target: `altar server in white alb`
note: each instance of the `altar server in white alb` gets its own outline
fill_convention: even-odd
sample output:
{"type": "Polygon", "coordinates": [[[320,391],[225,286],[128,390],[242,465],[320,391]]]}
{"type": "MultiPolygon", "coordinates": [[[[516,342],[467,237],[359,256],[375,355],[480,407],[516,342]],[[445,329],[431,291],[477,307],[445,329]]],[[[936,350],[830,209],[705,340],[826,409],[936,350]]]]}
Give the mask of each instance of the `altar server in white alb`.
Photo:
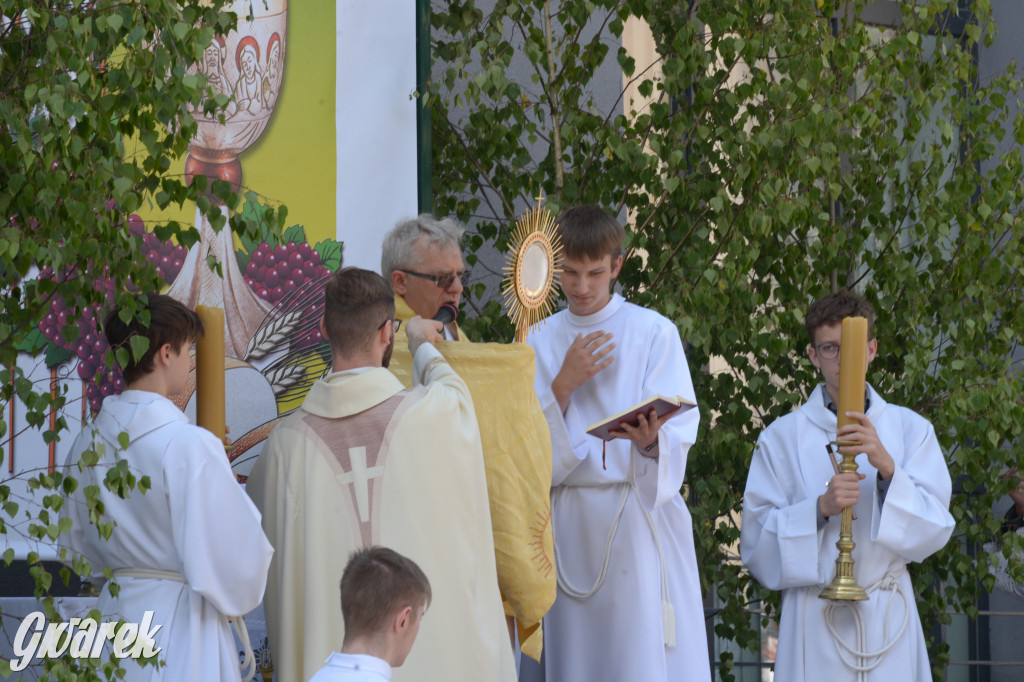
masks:
{"type": "Polygon", "coordinates": [[[136,315],[126,325],[115,310],[105,319],[104,332],[112,349],[131,348],[131,337],[148,338],[149,347],[145,354],[122,369],[128,390],[104,400],[101,411],[76,439],[67,462],[67,473],[80,481],[76,490],[66,502],[62,514],[73,520],[70,532],[61,542],[90,560],[94,574],[101,574],[104,567],[112,568],[120,591],[116,598],[105,588],[97,605],[105,619],[141,623],[146,611],[153,611],[152,626],[160,626],[154,637],[163,666],[140,666],[130,659],[121,660],[130,682],[145,680],[240,680],[239,655],[227,616],[242,616],[261,603],[273,550],[262,530],[259,513],[234,478],[222,443],[211,432],[193,425],[168,397],[185,391],[190,370],[190,347],[203,330],[199,317],[175,299],[151,293],[138,304],[148,310],[150,322],[144,326],[136,315]],[[103,484],[106,474],[119,461],[125,461],[138,480],[147,476],[152,487],[143,494],[137,488],[123,498],[103,484]],[[83,490],[96,485],[104,508],[101,519],[116,524],[107,540],[90,521],[90,509],[83,490]],[[87,451],[98,454],[97,465],[78,469],[87,451]],[[118,445],[121,433],[129,435],[126,449],[118,445]]]}
{"type": "Polygon", "coordinates": [[[946,545],[955,524],[949,510],[951,478],[931,423],[909,409],[888,403],[868,384],[864,412],[847,412],[854,422],[837,430],[841,328],[844,317],[862,316],[869,320],[868,363],[876,356],[878,343],[874,336],[874,309],[862,296],[843,290],[813,302],[806,315],[810,361],[821,371],[823,380],[799,409],[767,426],[755,448],[745,491],[740,555],[756,579],[767,588],[783,591],[775,678],[792,682],[827,680],[831,682],[928,682],[933,679],[907,564],[921,561],[946,545]],[[852,505],[857,518],[853,522],[854,578],[870,597],[865,601],[828,601],[818,595],[834,579],[841,510],[852,505]],[[858,454],[858,473],[835,474],[827,446],[836,439],[860,442],[838,450],[858,454]]]}
{"type": "Polygon", "coordinates": [[[549,423],[553,445],[552,517],[559,588],[556,600],[545,619],[545,671],[547,681],[619,682],[626,680],[699,682],[711,679],[703,607],[690,515],[680,494],[689,450],[696,438],[700,413],[695,408],[664,421],[641,417],[639,427],[628,427],[602,451],[602,441],[586,434],[587,427],[657,394],[694,399],[692,383],[677,328],[670,320],[612,294],[610,288],[622,265],[623,227],[599,207],[580,206],[564,211],[558,218],[565,255],[560,283],[569,307],[535,327],[528,338],[537,358],[536,388],[549,423]]]}

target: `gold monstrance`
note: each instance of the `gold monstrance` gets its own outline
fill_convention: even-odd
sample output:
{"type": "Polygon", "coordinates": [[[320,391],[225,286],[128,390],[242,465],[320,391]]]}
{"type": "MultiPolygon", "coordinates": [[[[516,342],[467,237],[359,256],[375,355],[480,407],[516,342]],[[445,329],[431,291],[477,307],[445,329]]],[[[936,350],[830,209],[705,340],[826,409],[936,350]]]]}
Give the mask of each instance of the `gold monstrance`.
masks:
{"type": "Polygon", "coordinates": [[[511,247],[504,269],[506,276],[504,280],[502,293],[509,316],[516,328],[515,341],[519,343],[524,342],[531,326],[550,315],[558,295],[554,285],[555,275],[561,271],[562,249],[558,229],[553,216],[546,208],[542,207],[543,195],[537,197],[537,205],[529,210],[518,219],[513,233],[511,247]]]}
{"type": "MultiPolygon", "coordinates": [[[[837,412],[837,429],[852,422],[846,415],[847,411],[864,411],[868,334],[867,318],[862,317],[846,317],[842,322],[840,353],[840,371],[837,412]]],[[[834,580],[818,596],[824,599],[854,601],[869,599],[867,593],[855,580],[852,552],[855,545],[852,539],[852,506],[842,509],[839,539],[835,545],[839,549],[834,580]]],[[[856,454],[844,453],[840,469],[841,473],[857,473],[856,454]]],[[[837,441],[837,445],[860,445],[857,441],[837,441]]]]}

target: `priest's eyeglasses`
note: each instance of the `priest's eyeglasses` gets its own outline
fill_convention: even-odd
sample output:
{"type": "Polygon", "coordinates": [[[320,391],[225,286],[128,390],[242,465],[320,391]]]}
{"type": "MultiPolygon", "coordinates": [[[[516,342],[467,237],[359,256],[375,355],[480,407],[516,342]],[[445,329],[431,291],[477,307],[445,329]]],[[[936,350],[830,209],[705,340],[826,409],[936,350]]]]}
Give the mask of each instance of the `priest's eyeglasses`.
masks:
{"type": "Polygon", "coordinates": [[[840,344],[831,342],[817,345],[815,347],[818,354],[823,358],[831,360],[836,358],[840,352],[840,344]]]}
{"type": "Polygon", "coordinates": [[[454,283],[457,278],[465,288],[468,284],[470,273],[467,271],[457,274],[448,274],[439,276],[402,269],[400,271],[406,274],[417,277],[430,280],[439,288],[445,290],[449,289],[454,283]]]}
{"type": "Polygon", "coordinates": [[[393,333],[397,333],[400,328],[402,324],[402,320],[398,319],[386,319],[378,326],[377,331],[382,330],[387,323],[392,323],[393,327],[392,329],[393,333]]]}

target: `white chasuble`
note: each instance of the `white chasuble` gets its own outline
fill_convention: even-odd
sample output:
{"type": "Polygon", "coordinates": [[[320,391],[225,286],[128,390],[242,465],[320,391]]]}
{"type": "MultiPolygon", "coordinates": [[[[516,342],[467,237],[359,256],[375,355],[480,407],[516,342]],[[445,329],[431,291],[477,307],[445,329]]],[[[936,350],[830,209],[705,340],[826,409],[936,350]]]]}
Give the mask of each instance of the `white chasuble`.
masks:
{"type": "Polygon", "coordinates": [[[304,414],[303,421],[318,439],[326,460],[333,471],[342,493],[349,503],[344,521],[350,526],[349,533],[360,538],[364,547],[380,544],[380,499],[388,449],[383,445],[390,426],[397,423],[394,418],[404,400],[412,398],[420,391],[396,395],[365,411],[350,416],[332,419],[309,413],[304,414]]]}
{"type": "Polygon", "coordinates": [[[344,633],[338,584],[351,552],[372,543],[387,546],[417,562],[431,582],[433,597],[407,661],[393,672],[396,682],[475,682],[482,679],[511,682],[516,675],[497,583],[489,511],[477,425],[467,387],[430,343],[419,347],[413,369],[418,385],[409,391],[385,368],[337,372],[314,384],[301,408],[275,428],[250,476],[246,489],[262,512],[264,528],[276,550],[270,571],[264,603],[276,676],[280,682],[307,681],[333,651],[341,649],[344,633]]]}
{"type": "Polygon", "coordinates": [[[836,438],[837,417],[825,407],[820,384],[800,408],[770,424],[762,433],[755,448],[745,491],[740,550],[743,561],[762,586],[783,592],[776,663],[776,679],[792,682],[809,682],[826,679],[830,682],[928,682],[933,679],[907,564],[922,561],[945,545],[955,525],[948,508],[951,494],[950,475],[931,423],[911,410],[887,403],[868,385],[869,408],[866,413],[895,463],[895,471],[883,500],[878,488],[877,471],[863,455],[857,456],[858,472],[865,475],[853,525],[854,578],[868,592],[869,600],[856,602],[831,602],[818,596],[834,577],[840,516],[830,518],[820,530],[817,526],[817,501],[834,473],[825,445],[836,438]]]}

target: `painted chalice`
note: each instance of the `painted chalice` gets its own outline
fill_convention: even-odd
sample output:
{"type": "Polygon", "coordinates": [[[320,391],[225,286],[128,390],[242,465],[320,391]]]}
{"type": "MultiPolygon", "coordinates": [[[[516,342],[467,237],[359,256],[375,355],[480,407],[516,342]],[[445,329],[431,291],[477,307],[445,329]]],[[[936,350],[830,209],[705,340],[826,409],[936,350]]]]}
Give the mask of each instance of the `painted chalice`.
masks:
{"type": "MultiPolygon", "coordinates": [[[[230,182],[234,191],[239,192],[243,176],[240,156],[258,140],[268,126],[281,90],[287,43],[286,36],[287,0],[267,0],[253,3],[246,0],[236,0],[231,7],[239,16],[237,30],[215,38],[191,71],[204,73],[213,92],[231,97],[226,106],[207,112],[205,107],[197,107],[194,112],[199,130],[190,144],[185,166],[186,182],[199,175],[207,176],[209,183],[219,179],[230,182]]],[[[195,222],[202,238],[190,250],[181,271],[167,293],[191,307],[201,304],[225,310],[225,347],[227,355],[242,359],[251,338],[270,309],[247,285],[236,259],[230,230],[215,231],[207,218],[197,208],[195,222]],[[213,271],[206,260],[211,254],[219,264],[220,272],[213,271]]],[[[220,206],[226,218],[229,208],[220,206]]]]}

